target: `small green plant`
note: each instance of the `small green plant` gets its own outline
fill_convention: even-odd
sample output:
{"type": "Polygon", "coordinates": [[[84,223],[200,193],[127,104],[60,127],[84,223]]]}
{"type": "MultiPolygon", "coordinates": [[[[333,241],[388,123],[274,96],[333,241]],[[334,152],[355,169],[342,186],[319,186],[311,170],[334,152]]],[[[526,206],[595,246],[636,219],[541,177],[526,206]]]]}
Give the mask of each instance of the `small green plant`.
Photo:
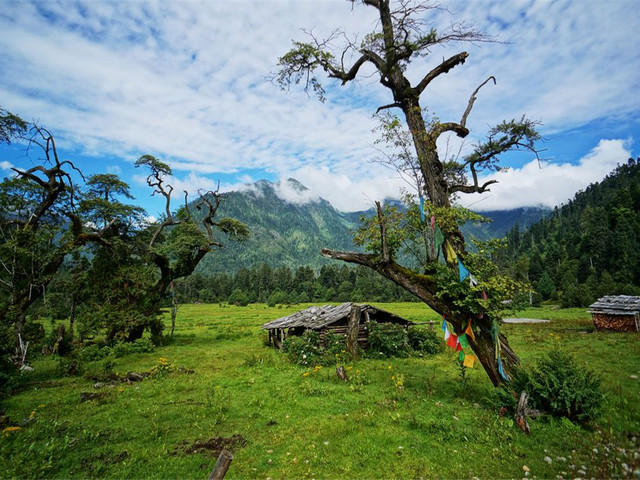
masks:
{"type": "Polygon", "coordinates": [[[153,377],[163,377],[167,373],[173,372],[175,370],[175,366],[167,359],[163,357],[159,358],[158,364],[152,367],[149,372],[149,375],[153,377]]]}
{"type": "Polygon", "coordinates": [[[102,365],[103,369],[103,373],[107,375],[112,374],[115,366],[114,362],[112,358],[107,358],[103,363],[102,365]]]}
{"type": "Polygon", "coordinates": [[[467,375],[467,367],[462,363],[458,360],[455,361],[455,362],[458,368],[460,380],[459,386],[462,391],[465,391],[469,385],[469,379],[467,375]]]}

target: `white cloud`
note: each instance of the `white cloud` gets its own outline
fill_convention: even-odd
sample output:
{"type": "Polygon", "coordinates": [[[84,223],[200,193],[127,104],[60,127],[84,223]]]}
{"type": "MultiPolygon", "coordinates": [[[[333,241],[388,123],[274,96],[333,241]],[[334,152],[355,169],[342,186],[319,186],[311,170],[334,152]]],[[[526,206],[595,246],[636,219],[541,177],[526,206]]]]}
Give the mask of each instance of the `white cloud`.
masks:
{"type": "MultiPolygon", "coordinates": [[[[365,164],[373,154],[372,114],[379,105],[393,101],[374,75],[362,78],[350,86],[329,88],[327,103],[321,104],[296,88],[284,93],[265,79],[294,39],[305,39],[299,28],[310,27],[319,38],[328,35],[336,26],[361,35],[375,24],[371,8],[347,5],[343,0],[287,0],[228,2],[39,2],[0,0],[0,95],[2,107],[54,129],[60,146],[99,158],[105,153],[130,159],[147,152],[172,165],[180,188],[215,184],[203,175],[220,173],[244,175],[246,171],[267,170],[285,178],[293,176],[344,211],[371,207],[371,201],[396,194],[401,181],[365,164]]],[[[465,45],[471,55],[465,64],[434,80],[422,103],[443,120],[459,120],[473,89],[489,75],[496,75],[499,84],[483,87],[469,120],[473,139],[482,135],[488,125],[525,113],[544,122],[543,134],[559,133],[614,114],[637,119],[640,108],[640,51],[631,41],[640,29],[635,0],[589,2],[589,9],[580,0],[480,0],[450,0],[446,4],[462,18],[472,19],[480,29],[499,35],[500,44],[465,45]]],[[[434,50],[432,55],[413,61],[407,73],[414,80],[463,46],[434,50]]],[[[444,26],[450,19],[442,15],[434,20],[444,26]]]]}
{"type": "Polygon", "coordinates": [[[295,204],[305,204],[318,201],[320,197],[317,193],[310,189],[309,189],[290,179],[282,180],[274,184],[274,190],[277,196],[287,202],[295,204]]]}
{"type": "Polygon", "coordinates": [[[499,183],[492,185],[488,193],[461,196],[460,203],[477,211],[500,210],[531,206],[544,206],[552,208],[570,200],[576,192],[585,188],[589,185],[599,181],[613,170],[619,163],[623,163],[631,156],[630,141],[617,139],[603,140],[576,164],[555,164],[547,162],[538,162],[534,159],[520,168],[515,168],[479,179],[481,183],[491,178],[497,179],[499,183]]]}
{"type": "Polygon", "coordinates": [[[13,164],[7,161],[0,161],[0,169],[8,171],[12,171],[11,170],[14,166],[13,164]]]}
{"type": "Polygon", "coordinates": [[[388,170],[369,164],[369,174],[352,176],[342,172],[336,172],[325,166],[320,167],[306,166],[293,171],[288,174],[298,180],[318,196],[327,200],[337,209],[345,212],[366,210],[372,208],[376,200],[383,200],[387,198],[397,198],[402,181],[389,175],[388,170]]]}

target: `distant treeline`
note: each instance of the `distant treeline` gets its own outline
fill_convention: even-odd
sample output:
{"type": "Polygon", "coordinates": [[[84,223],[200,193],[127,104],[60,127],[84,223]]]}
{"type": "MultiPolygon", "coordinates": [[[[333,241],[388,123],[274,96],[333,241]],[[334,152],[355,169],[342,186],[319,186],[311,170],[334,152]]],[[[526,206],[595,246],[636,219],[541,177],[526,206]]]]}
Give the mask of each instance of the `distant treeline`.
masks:
{"type": "Polygon", "coordinates": [[[577,193],[573,200],[553,211],[551,215],[523,230],[516,226],[507,233],[508,251],[506,258],[514,275],[530,282],[535,290],[537,300],[554,300],[566,307],[585,307],[603,295],[623,294],[640,295],[640,159],[631,159],[625,164],[619,166],[600,183],[591,185],[583,191],[577,193]]]}
{"type": "Polygon", "coordinates": [[[343,302],[347,301],[372,302],[415,301],[414,297],[396,285],[369,269],[362,267],[353,267],[332,265],[324,266],[317,272],[310,267],[299,267],[293,270],[288,267],[274,268],[264,263],[250,268],[243,268],[233,275],[223,273],[205,276],[197,272],[186,278],[175,282],[174,293],[179,303],[214,303],[227,302],[239,305],[259,302],[271,305],[313,302],[343,302]]]}

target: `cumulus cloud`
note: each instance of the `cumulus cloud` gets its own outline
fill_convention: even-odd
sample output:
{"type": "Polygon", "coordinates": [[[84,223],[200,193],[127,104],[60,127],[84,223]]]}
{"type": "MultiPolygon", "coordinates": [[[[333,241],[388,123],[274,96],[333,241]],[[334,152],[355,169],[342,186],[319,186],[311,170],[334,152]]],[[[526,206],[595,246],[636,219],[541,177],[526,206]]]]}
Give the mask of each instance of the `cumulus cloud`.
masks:
{"type": "MultiPolygon", "coordinates": [[[[305,40],[301,27],[312,28],[317,38],[327,37],[337,26],[359,38],[375,24],[372,8],[350,7],[341,0],[302,1],[297,0],[225,2],[53,2],[0,0],[0,97],[5,108],[54,129],[61,147],[80,152],[98,163],[105,152],[129,160],[147,152],[172,165],[179,188],[212,187],[215,173],[237,174],[237,187],[246,171],[269,170],[284,179],[292,175],[342,210],[358,210],[383,196],[397,196],[400,180],[362,166],[374,154],[373,111],[392,100],[370,68],[360,80],[344,87],[329,87],[327,103],[319,103],[296,87],[285,93],[265,79],[291,45],[291,39],[305,40]]],[[[466,63],[433,81],[422,102],[444,121],[459,120],[473,89],[491,74],[499,81],[482,89],[469,120],[473,138],[479,138],[489,125],[525,114],[544,123],[542,134],[561,133],[613,114],[635,118],[640,110],[640,50],[625,47],[640,29],[635,0],[589,3],[588,9],[578,0],[480,0],[449,0],[446,5],[461,19],[469,19],[504,43],[453,46],[412,62],[407,73],[414,82],[449,55],[468,48],[470,56],[466,63]]],[[[452,19],[441,11],[432,21],[445,28],[452,19]]]]}
{"type": "Polygon", "coordinates": [[[349,175],[345,172],[335,171],[326,166],[317,167],[313,166],[306,166],[288,173],[293,177],[300,181],[318,196],[327,200],[338,210],[347,212],[367,210],[373,207],[375,201],[398,197],[402,181],[396,177],[390,176],[386,170],[370,165],[371,173],[367,175],[349,175]]]}
{"type": "Polygon", "coordinates": [[[11,170],[14,166],[13,164],[7,161],[0,161],[0,169],[8,171],[12,171],[11,170]]]}
{"type": "Polygon", "coordinates": [[[490,187],[491,192],[480,195],[465,195],[460,199],[460,203],[478,211],[501,210],[532,206],[543,206],[552,208],[566,202],[573,197],[575,193],[600,180],[613,170],[618,164],[623,163],[631,156],[630,141],[618,139],[602,140],[576,164],[557,164],[532,160],[520,168],[513,168],[480,179],[480,184],[491,178],[500,182],[490,187]]]}

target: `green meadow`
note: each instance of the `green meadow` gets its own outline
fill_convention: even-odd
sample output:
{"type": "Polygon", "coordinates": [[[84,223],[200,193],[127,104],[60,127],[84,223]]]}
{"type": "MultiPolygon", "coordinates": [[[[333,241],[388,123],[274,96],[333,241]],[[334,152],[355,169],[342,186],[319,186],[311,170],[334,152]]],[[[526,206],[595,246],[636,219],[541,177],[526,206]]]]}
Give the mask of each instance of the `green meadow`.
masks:
{"type": "MultiPolygon", "coordinates": [[[[585,427],[544,415],[530,421],[531,435],[524,435],[514,424],[512,414],[500,415],[504,401],[480,368],[467,369],[463,377],[455,353],[449,349],[433,356],[403,359],[365,358],[355,361],[336,358],[347,370],[349,382],[339,381],[332,366],[310,369],[291,364],[284,353],[265,346],[262,324],[307,306],[273,308],[258,304],[243,307],[199,304],[180,307],[174,341],[151,351],[90,361],[78,365],[78,375],[64,375],[58,358],[38,358],[19,392],[2,401],[1,409],[18,427],[3,430],[0,440],[0,476],[4,478],[114,478],[207,479],[221,447],[230,449],[235,457],[225,478],[350,478],[359,479],[382,478],[640,478],[640,341],[639,335],[595,332],[589,315],[582,309],[531,309],[518,316],[551,319],[547,324],[505,324],[502,328],[526,368],[553,349],[564,349],[601,378],[606,399],[600,416],[585,427]],[[142,381],[95,384],[100,378],[122,377],[129,371],[153,373],[142,381]]],[[[439,320],[438,315],[419,303],[379,304],[379,306],[416,322],[439,320]]]]}

